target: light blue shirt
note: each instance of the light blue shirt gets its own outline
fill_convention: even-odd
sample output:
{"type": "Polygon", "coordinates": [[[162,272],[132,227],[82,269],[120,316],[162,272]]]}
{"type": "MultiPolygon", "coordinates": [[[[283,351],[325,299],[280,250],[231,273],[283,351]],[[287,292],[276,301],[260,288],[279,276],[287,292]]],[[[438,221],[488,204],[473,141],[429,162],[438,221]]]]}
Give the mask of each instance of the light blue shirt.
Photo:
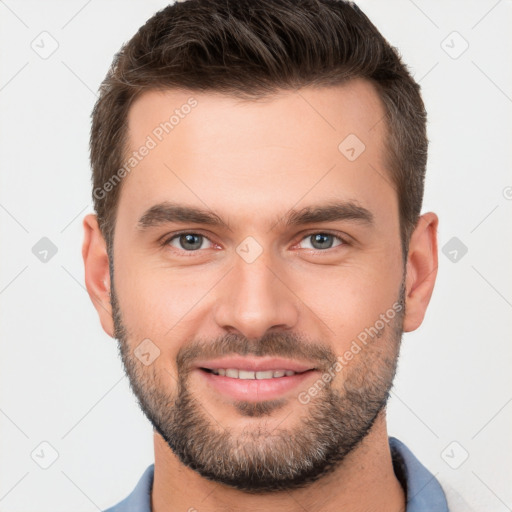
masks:
{"type": "MultiPolygon", "coordinates": [[[[395,474],[402,485],[406,494],[406,512],[449,512],[444,492],[436,478],[422,465],[405,444],[393,437],[389,437],[389,441],[395,474]]],[[[132,493],[125,499],[105,512],[151,512],[151,492],[153,483],[154,465],[150,465],[143,474],[132,493]]]]}

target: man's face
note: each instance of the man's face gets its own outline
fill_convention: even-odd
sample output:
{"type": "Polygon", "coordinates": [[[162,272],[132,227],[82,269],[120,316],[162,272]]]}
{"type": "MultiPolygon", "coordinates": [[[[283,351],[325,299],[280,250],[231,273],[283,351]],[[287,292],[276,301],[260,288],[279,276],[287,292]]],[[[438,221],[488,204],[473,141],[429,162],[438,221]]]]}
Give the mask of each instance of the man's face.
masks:
{"type": "Polygon", "coordinates": [[[145,93],[132,106],[129,116],[129,152],[152,146],[122,183],[113,246],[112,294],[116,333],[126,369],[142,408],[178,458],[207,478],[253,493],[301,486],[329,472],[364,438],[386,403],[398,355],[404,310],[404,278],[399,229],[398,201],[385,163],[383,108],[371,84],[358,80],[339,87],[283,92],[263,100],[245,102],[217,94],[174,91],[145,93]],[[203,210],[218,221],[212,222],[171,205],[203,210]],[[156,129],[178,109],[172,129],[156,129]],[[296,374],[282,376],[282,370],[294,370],[296,374]]]}

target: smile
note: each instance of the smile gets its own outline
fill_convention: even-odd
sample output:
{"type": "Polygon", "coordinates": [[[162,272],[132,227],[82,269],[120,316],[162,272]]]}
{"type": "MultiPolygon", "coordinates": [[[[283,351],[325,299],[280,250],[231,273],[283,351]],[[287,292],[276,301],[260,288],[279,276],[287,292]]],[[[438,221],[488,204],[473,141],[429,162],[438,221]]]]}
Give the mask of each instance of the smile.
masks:
{"type": "Polygon", "coordinates": [[[313,369],[297,372],[290,370],[277,369],[257,371],[233,368],[220,368],[210,369],[202,367],[196,369],[196,374],[206,385],[209,393],[219,396],[225,396],[240,401],[248,401],[253,402],[278,399],[298,395],[301,390],[307,389],[309,380],[314,378],[319,372],[313,369]]]}

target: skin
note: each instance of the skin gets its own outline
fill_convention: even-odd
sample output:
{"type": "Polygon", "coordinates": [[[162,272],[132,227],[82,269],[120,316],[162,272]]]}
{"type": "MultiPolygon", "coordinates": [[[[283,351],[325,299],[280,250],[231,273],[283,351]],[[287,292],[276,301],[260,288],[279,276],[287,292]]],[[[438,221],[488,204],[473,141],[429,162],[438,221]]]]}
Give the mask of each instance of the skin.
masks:
{"type": "MultiPolygon", "coordinates": [[[[385,167],[383,108],[373,86],[362,80],[354,80],[342,86],[281,92],[263,101],[242,101],[217,94],[174,90],[144,93],[132,106],[129,115],[129,150],[137,150],[156,126],[193,96],[199,104],[123,179],[116,221],[114,244],[115,289],[133,349],[147,337],[162,351],[151,367],[170,376],[162,382],[170,394],[176,386],[176,354],[191,338],[211,339],[233,332],[255,340],[272,331],[298,332],[322,343],[340,356],[345,353],[351,342],[365,327],[371,326],[395,302],[403,276],[397,196],[385,167]],[[373,213],[374,225],[345,220],[290,227],[274,223],[292,209],[350,199],[373,213]],[[143,230],[137,228],[139,217],[150,207],[165,200],[213,210],[225,221],[226,227],[170,223],[143,230]],[[172,246],[160,246],[157,239],[180,230],[208,236],[199,252],[186,252],[175,239],[172,246]],[[351,242],[320,250],[312,249],[308,236],[327,230],[351,242]],[[352,163],[337,148],[348,134],[356,134],[366,147],[364,152],[352,163]],[[264,252],[250,265],[235,250],[248,235],[256,239],[264,252]]],[[[155,476],[152,498],[153,512],[196,509],[200,511],[309,510],[394,511],[405,510],[404,492],[393,473],[384,408],[363,441],[329,474],[305,488],[277,494],[249,494],[208,480],[181,463],[160,435],[155,432],[155,476]]],[[[437,276],[437,216],[431,212],[422,215],[412,236],[406,266],[404,332],[414,331],[422,323],[437,276]]],[[[229,399],[220,396],[193,377],[189,389],[208,414],[237,433],[265,422],[271,428],[293,428],[308,409],[296,400],[297,389],[289,396],[286,404],[263,419],[242,416],[229,399]]],[[[83,252],[86,285],[106,334],[114,336],[110,291],[109,261],[104,240],[94,214],[85,216],[83,252]]],[[[343,371],[333,380],[332,387],[343,392],[343,371]]],[[[392,348],[383,347],[384,355],[392,355],[392,348]]],[[[303,385],[306,390],[316,378],[303,385]]]]}

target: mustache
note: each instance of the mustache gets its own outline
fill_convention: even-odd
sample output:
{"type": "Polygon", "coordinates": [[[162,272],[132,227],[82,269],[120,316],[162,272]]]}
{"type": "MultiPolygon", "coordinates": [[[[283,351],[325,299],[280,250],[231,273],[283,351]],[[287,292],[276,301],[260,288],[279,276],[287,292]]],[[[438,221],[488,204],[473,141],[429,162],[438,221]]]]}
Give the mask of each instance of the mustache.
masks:
{"type": "Polygon", "coordinates": [[[177,367],[179,372],[187,373],[192,368],[194,361],[235,355],[261,357],[269,356],[274,357],[281,357],[309,363],[316,368],[326,370],[336,362],[336,355],[331,348],[320,343],[314,343],[299,335],[287,332],[276,333],[271,331],[260,339],[252,340],[235,333],[229,333],[211,341],[203,340],[192,341],[181,347],[176,356],[177,367]]]}

